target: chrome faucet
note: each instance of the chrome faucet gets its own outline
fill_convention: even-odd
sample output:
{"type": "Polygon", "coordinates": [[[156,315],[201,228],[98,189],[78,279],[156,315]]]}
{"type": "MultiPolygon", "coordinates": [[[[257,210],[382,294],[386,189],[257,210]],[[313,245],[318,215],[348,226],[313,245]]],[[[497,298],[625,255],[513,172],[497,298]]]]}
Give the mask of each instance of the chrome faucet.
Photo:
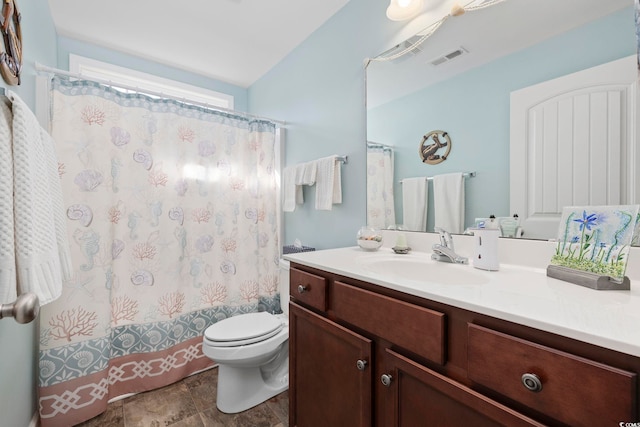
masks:
{"type": "Polygon", "coordinates": [[[432,247],[434,253],[432,254],[431,258],[438,261],[462,264],[468,264],[468,257],[463,257],[455,253],[452,236],[448,231],[438,227],[434,230],[440,234],[440,244],[434,244],[432,247]]]}

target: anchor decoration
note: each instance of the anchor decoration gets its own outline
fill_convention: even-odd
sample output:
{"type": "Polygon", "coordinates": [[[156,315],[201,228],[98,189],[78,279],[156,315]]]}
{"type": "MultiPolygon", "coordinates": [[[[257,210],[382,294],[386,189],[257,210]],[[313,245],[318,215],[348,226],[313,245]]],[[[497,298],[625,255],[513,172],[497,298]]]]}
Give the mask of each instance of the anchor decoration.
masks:
{"type": "Polygon", "coordinates": [[[0,13],[0,27],[4,43],[0,50],[0,73],[7,84],[12,85],[20,85],[20,74],[22,66],[22,37],[20,24],[21,16],[15,3],[15,0],[2,0],[2,9],[0,13]]]}
{"type": "Polygon", "coordinates": [[[440,130],[436,130],[428,133],[424,136],[420,144],[419,153],[423,163],[431,164],[433,165],[441,163],[447,159],[451,151],[452,143],[448,133],[440,130]]]}

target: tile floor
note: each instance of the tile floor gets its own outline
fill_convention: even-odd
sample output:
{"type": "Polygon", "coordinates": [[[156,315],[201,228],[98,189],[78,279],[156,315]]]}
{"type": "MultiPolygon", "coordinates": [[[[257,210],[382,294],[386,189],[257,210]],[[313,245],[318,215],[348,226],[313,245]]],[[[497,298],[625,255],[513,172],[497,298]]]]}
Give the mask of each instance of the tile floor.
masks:
{"type": "Polygon", "coordinates": [[[83,427],[256,427],[288,427],[288,397],[287,392],[282,393],[262,404],[238,414],[224,414],[218,410],[215,403],[216,399],[218,369],[214,368],[192,376],[160,389],[135,395],[110,404],[107,411],[99,416],[79,425],[83,427]]]}

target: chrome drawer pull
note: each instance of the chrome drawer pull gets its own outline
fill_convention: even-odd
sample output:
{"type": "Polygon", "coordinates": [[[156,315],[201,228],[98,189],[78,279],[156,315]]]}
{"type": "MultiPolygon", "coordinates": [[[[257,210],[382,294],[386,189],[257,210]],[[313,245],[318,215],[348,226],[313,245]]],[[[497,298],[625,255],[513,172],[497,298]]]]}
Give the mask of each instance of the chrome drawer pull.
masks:
{"type": "Polygon", "coordinates": [[[539,377],[536,374],[526,373],[522,375],[521,380],[524,387],[533,392],[540,392],[542,389],[542,383],[539,377]]]}
{"type": "Polygon", "coordinates": [[[298,285],[298,292],[301,294],[307,291],[307,286],[303,285],[298,285]]]}
{"type": "Polygon", "coordinates": [[[389,387],[391,383],[393,378],[392,376],[387,374],[383,374],[381,377],[381,381],[384,386],[389,387]]]}
{"type": "Polygon", "coordinates": [[[358,360],[357,359],[356,365],[358,370],[363,371],[365,370],[367,365],[367,361],[362,359],[358,360]]]}

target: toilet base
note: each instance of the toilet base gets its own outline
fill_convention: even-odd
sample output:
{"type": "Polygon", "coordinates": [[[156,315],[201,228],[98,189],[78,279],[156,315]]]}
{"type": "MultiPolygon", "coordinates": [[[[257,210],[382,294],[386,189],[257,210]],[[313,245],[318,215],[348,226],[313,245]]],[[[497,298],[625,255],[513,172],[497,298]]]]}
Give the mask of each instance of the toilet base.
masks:
{"type": "Polygon", "coordinates": [[[288,351],[282,353],[267,365],[260,367],[247,367],[239,368],[220,364],[218,368],[218,380],[216,405],[221,412],[231,414],[244,411],[253,407],[288,389],[288,351]]]}

